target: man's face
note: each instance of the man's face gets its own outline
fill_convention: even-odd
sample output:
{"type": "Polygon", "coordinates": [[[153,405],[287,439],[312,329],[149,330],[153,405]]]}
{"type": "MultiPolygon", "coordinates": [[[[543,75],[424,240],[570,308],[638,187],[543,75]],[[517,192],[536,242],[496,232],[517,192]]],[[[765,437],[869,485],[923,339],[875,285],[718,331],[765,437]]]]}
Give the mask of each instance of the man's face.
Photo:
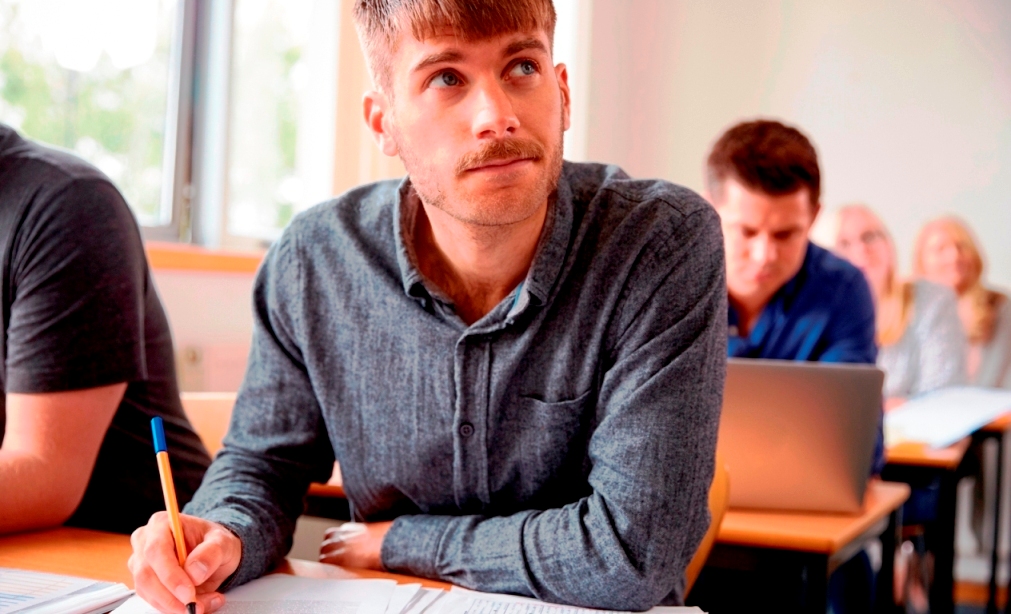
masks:
{"type": "MultiPolygon", "coordinates": [[[[403,34],[391,63],[391,91],[383,96],[382,134],[376,133],[384,153],[400,156],[422,201],[440,209],[459,221],[478,226],[503,226],[527,220],[546,205],[548,196],[555,188],[562,164],[562,136],[569,123],[569,95],[564,64],[553,67],[548,36],[542,31],[510,34],[468,42],[448,34],[419,41],[409,34],[403,34]]],[[[366,102],[366,119],[369,115],[368,94],[366,102]]]]}
{"type": "Polygon", "coordinates": [[[807,235],[817,213],[817,207],[812,205],[806,187],[787,195],[773,196],[749,189],[731,177],[724,182],[721,197],[713,203],[721,218],[726,250],[728,291],[733,300],[753,307],[764,306],[774,293],[798,272],[804,260],[808,241],[807,235]]]}

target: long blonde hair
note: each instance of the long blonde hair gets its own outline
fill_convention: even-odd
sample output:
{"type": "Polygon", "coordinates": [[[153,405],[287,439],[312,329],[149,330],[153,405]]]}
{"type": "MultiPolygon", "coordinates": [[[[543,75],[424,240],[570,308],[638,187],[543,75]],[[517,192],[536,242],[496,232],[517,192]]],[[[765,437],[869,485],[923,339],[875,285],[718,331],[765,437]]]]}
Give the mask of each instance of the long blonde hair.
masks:
{"type": "Polygon", "coordinates": [[[912,318],[914,298],[913,284],[908,281],[900,279],[896,272],[896,250],[890,234],[881,219],[868,207],[862,204],[850,204],[840,208],[837,213],[840,224],[844,216],[856,213],[864,214],[876,224],[882,240],[886,242],[890,258],[884,286],[880,295],[875,295],[875,313],[876,339],[879,346],[892,345],[900,340],[912,318]]]}
{"type": "Polygon", "coordinates": [[[991,339],[995,331],[997,316],[1000,307],[1007,298],[1004,294],[987,289],[982,282],[984,267],[984,260],[978,242],[966,224],[961,220],[953,216],[946,216],[929,221],[920,231],[915,242],[913,262],[914,272],[917,277],[925,277],[924,258],[924,251],[927,239],[932,232],[939,230],[947,231],[954,239],[959,248],[969,257],[970,269],[966,281],[962,287],[955,289],[959,297],[959,312],[969,343],[986,343],[991,339]]]}

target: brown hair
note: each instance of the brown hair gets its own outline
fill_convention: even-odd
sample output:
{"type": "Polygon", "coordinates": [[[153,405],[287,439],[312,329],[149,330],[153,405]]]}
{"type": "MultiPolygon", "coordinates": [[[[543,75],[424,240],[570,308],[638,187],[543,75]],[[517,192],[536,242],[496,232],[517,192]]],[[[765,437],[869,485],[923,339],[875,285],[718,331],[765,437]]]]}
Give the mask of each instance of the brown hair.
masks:
{"type": "Polygon", "coordinates": [[[816,152],[812,144],[799,130],[776,121],[766,120],[757,120],[737,124],[729,129],[716,141],[708,158],[706,173],[707,187],[714,198],[721,198],[724,182],[729,178],[735,179],[750,189],[776,196],[790,194],[803,188],[807,189],[812,206],[818,204],[820,199],[820,174],[816,152]]]}
{"type": "Polygon", "coordinates": [[[448,29],[456,36],[468,42],[514,32],[541,30],[547,33],[549,41],[553,41],[556,14],[551,0],[356,0],[354,10],[354,21],[373,80],[377,86],[388,91],[391,84],[390,66],[400,35],[408,29],[418,41],[434,36],[448,29]]]}
{"type": "Polygon", "coordinates": [[[951,234],[958,245],[969,257],[971,269],[964,287],[955,289],[959,296],[960,307],[959,311],[967,337],[971,343],[989,342],[995,331],[998,311],[1007,297],[1001,293],[987,289],[982,283],[984,260],[979,245],[968,226],[961,220],[952,216],[935,219],[927,223],[920,231],[915,241],[913,263],[915,276],[925,277],[923,258],[927,238],[934,230],[944,230],[951,234]]]}

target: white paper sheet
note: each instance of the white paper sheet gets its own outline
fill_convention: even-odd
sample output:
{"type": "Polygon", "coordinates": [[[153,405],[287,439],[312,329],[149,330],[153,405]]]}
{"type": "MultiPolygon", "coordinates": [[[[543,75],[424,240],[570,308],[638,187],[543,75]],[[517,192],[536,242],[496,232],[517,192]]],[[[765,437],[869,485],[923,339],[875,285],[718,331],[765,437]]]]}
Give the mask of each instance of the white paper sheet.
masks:
{"type": "Polygon", "coordinates": [[[442,589],[422,588],[413,602],[409,603],[405,609],[401,614],[429,614],[429,610],[435,602],[448,593],[442,589]]]}
{"type": "MultiPolygon", "coordinates": [[[[484,593],[453,587],[450,594],[450,598],[441,600],[442,606],[439,610],[439,614],[630,614],[617,612],[546,603],[529,598],[507,595],[484,593]]],[[[703,614],[701,610],[695,607],[671,607],[653,607],[649,612],[653,614],[703,614]]]]}
{"type": "Polygon", "coordinates": [[[0,614],[11,614],[97,584],[95,580],[84,579],[59,575],[4,568],[0,568],[0,614]]]}
{"type": "Polygon", "coordinates": [[[114,605],[122,602],[134,594],[125,584],[118,583],[114,584],[103,582],[98,582],[90,586],[76,592],[24,610],[18,610],[16,614],[90,614],[96,611],[108,612],[114,605]]]}
{"type": "MultiPolygon", "coordinates": [[[[384,614],[397,585],[394,580],[338,580],[306,578],[282,574],[272,574],[225,593],[226,604],[218,611],[222,614],[384,614]]],[[[119,614],[158,614],[156,610],[136,596],[115,611],[119,614]]]]}
{"type": "Polygon", "coordinates": [[[970,387],[953,387],[939,390],[911,399],[901,406],[885,415],[884,422],[886,445],[890,446],[907,441],[926,443],[929,447],[940,448],[948,446],[971,434],[1011,409],[1011,391],[970,387]]]}
{"type": "Polygon", "coordinates": [[[400,614],[419,596],[422,586],[419,584],[398,584],[392,592],[391,597],[387,605],[385,614],[400,614]]]}

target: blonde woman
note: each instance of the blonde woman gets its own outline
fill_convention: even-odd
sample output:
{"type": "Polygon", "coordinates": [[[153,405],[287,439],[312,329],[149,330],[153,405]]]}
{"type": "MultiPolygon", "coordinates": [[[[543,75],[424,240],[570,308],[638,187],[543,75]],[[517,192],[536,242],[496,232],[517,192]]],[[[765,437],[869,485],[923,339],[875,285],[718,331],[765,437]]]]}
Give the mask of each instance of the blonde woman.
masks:
{"type": "Polygon", "coordinates": [[[835,244],[836,251],[863,272],[871,288],[875,304],[877,340],[880,348],[877,363],[886,373],[884,392],[887,409],[900,404],[908,397],[943,387],[966,383],[965,364],[966,341],[958,315],[955,296],[947,287],[926,281],[906,282],[897,276],[895,248],[891,238],[880,219],[865,205],[851,205],[840,209],[835,244]]]}
{"type": "Polygon", "coordinates": [[[950,287],[958,296],[958,313],[969,342],[967,360],[968,381],[974,385],[1011,389],[1011,300],[1004,294],[985,287],[982,282],[984,265],[981,251],[969,228],[957,218],[946,217],[929,222],[921,231],[915,244],[914,271],[917,276],[950,287]]]}

